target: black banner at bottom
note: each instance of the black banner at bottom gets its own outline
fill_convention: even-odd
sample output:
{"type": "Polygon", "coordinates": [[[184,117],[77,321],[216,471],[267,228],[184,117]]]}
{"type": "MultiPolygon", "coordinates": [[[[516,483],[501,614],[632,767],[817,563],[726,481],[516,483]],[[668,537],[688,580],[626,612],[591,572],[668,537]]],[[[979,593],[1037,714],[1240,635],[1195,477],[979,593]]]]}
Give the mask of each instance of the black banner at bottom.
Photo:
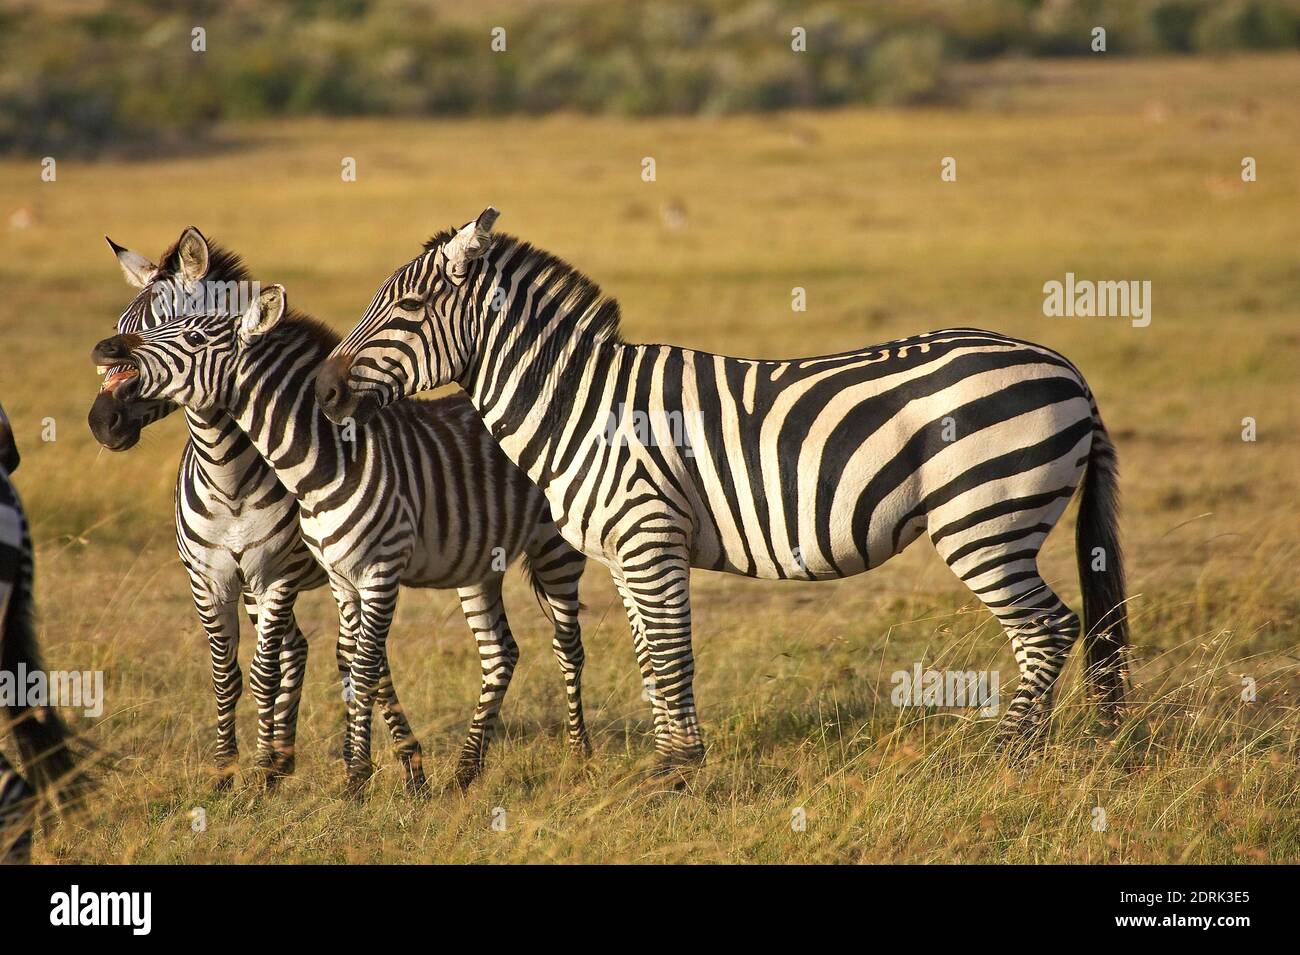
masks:
{"type": "Polygon", "coordinates": [[[0,921],[9,939],[95,937],[126,945],[197,938],[233,925],[243,939],[262,929],[326,934],[333,943],[379,941],[403,918],[432,931],[443,921],[464,932],[467,918],[495,937],[515,931],[531,942],[558,931],[571,917],[582,924],[584,936],[606,923],[613,932],[640,931],[643,918],[672,919],[674,910],[692,923],[715,921],[737,936],[779,929],[782,921],[794,919],[802,936],[898,930],[912,919],[956,933],[963,924],[993,933],[1010,918],[1018,931],[1041,929],[1084,936],[1198,933],[1230,944],[1244,932],[1282,929],[1293,921],[1293,870],[1285,867],[864,867],[854,868],[738,867],[721,874],[710,867],[630,867],[593,871],[503,868],[471,873],[461,868],[420,866],[360,868],[317,866],[181,867],[50,867],[0,868],[0,921]]]}

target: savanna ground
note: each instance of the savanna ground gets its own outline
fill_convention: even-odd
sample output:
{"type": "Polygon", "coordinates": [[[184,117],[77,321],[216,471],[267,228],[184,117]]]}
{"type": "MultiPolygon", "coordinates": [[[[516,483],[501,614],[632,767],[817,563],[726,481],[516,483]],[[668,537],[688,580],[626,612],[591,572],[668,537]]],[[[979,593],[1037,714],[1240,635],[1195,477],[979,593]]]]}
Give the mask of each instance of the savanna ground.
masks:
{"type": "MultiPolygon", "coordinates": [[[[781,114],[763,118],[619,120],[569,117],[473,122],[309,121],[228,129],[226,149],[129,163],[60,161],[57,183],[41,183],[36,161],[0,162],[0,210],[6,214],[0,391],[26,456],[17,480],[35,523],[41,631],[50,667],[105,670],[105,714],[76,724],[100,750],[102,789],[85,820],[40,833],[38,861],[169,862],[249,861],[1300,862],[1297,574],[1300,486],[1298,187],[1300,60],[1287,58],[1044,62],[985,68],[965,109],[781,114]],[[124,455],[99,451],[83,422],[98,383],[87,355],[130,298],[101,234],[154,256],[190,222],[243,253],[260,280],[285,282],[294,302],[343,331],[358,318],[378,282],[436,229],[465,221],[490,202],[503,210],[502,226],[570,259],[622,301],[626,336],[764,358],[830,352],[953,324],[982,326],[1044,342],[1072,358],[1089,378],[1120,449],[1134,644],[1134,708],[1118,734],[1100,735],[1068,669],[1053,742],[1037,761],[1013,766],[988,751],[990,726],[967,711],[900,710],[889,703],[891,672],[924,666],[1016,671],[1005,640],[924,542],[870,575],[830,584],[775,584],[697,573],[694,587],[698,688],[710,762],[686,792],[665,791],[644,780],[652,745],[625,623],[607,577],[594,565],[585,585],[586,701],[597,754],[585,765],[564,759],[562,691],[545,620],[516,573],[506,594],[523,654],[485,777],[464,795],[447,784],[478,686],[477,659],[452,593],[407,593],[390,643],[397,683],[424,748],[436,795],[411,802],[383,745],[371,796],[362,806],[342,798],[333,610],[324,591],[303,596],[298,613],[312,645],[295,776],[271,796],[247,786],[216,796],[208,764],[214,724],[207,651],[172,544],[172,487],[184,430],[177,415],[124,455]],[[1090,279],[1150,279],[1153,323],[1043,316],[1043,284],[1068,272],[1090,279]],[[942,156],[958,158],[958,182],[940,182],[942,156]],[[1259,182],[1241,182],[1241,157],[1257,158],[1259,182]],[[791,312],[791,287],[807,288],[807,312],[791,312]],[[357,158],[358,181],[341,182],[343,156],[357,158]],[[656,158],[657,182],[640,180],[643,156],[656,158]],[[1244,417],[1258,421],[1258,441],[1242,441],[1244,417]],[[206,831],[191,830],[192,808],[206,808],[206,831]]],[[[1045,576],[1078,607],[1072,508],[1045,550],[1045,576]]],[[[249,769],[253,701],[244,699],[240,727],[249,769]]]]}

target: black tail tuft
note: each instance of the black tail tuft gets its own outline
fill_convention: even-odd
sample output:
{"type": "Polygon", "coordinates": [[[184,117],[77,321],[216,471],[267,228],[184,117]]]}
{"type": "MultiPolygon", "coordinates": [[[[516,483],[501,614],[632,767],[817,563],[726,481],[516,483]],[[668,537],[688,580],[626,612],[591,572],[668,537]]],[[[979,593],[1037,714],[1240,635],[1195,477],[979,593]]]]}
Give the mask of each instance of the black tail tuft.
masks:
{"type": "Polygon", "coordinates": [[[544,615],[554,624],[554,619],[547,601],[547,593],[533,566],[530,556],[526,553],[521,556],[521,568],[524,575],[531,588],[544,615]]]}
{"type": "MultiPolygon", "coordinates": [[[[35,708],[12,706],[4,709],[5,722],[10,724],[17,741],[25,773],[34,787],[61,808],[71,809],[80,805],[90,786],[72,746],[72,734],[56,710],[50,707],[35,708]]],[[[0,636],[0,664],[5,672],[16,674],[21,665],[28,673],[44,669],[36,643],[29,594],[21,582],[12,593],[0,636]]]]}
{"type": "Polygon", "coordinates": [[[1076,553],[1083,595],[1083,635],[1089,689],[1107,719],[1117,718],[1124,702],[1127,677],[1126,653],[1129,642],[1126,600],[1126,586],[1118,523],[1119,501],[1117,455],[1094,404],[1093,410],[1094,436],[1084,479],[1076,532],[1076,553]]]}

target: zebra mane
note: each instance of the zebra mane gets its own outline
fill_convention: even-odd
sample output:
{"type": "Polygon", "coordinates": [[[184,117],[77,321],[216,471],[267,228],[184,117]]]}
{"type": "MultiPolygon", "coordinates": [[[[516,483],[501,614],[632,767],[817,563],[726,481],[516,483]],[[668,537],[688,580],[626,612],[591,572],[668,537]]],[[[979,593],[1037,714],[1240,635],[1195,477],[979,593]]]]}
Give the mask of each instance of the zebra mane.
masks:
{"type": "MultiPolygon", "coordinates": [[[[250,274],[240,255],[210,240],[207,240],[209,255],[209,267],[204,281],[223,282],[231,281],[240,282],[250,280],[250,274]]],[[[175,275],[181,268],[178,237],[162,254],[157,261],[161,271],[175,275]]]]}
{"type": "Polygon", "coordinates": [[[341,341],[341,337],[335,330],[316,318],[289,305],[283,319],[270,333],[268,339],[278,336],[311,341],[326,354],[333,350],[341,341]]]}
{"type": "MultiPolygon", "coordinates": [[[[512,258],[523,271],[539,276],[538,281],[545,284],[551,297],[563,303],[563,312],[575,320],[579,336],[593,340],[621,342],[621,311],[617,300],[604,294],[598,283],[558,256],[507,233],[494,233],[489,257],[501,255],[512,250],[518,250],[512,258]]],[[[425,252],[433,251],[452,238],[458,230],[451,228],[438,233],[424,243],[425,252]]]]}

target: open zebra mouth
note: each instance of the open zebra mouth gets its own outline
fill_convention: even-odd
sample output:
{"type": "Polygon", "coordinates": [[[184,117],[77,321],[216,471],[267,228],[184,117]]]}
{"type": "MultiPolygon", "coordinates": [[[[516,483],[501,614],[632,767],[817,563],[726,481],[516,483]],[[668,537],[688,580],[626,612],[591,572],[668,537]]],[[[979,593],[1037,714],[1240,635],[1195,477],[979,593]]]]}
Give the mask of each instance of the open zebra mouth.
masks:
{"type": "Polygon", "coordinates": [[[138,377],[138,369],[130,365],[117,365],[109,367],[100,366],[100,371],[106,375],[101,388],[102,392],[116,395],[123,384],[138,377]]]}

